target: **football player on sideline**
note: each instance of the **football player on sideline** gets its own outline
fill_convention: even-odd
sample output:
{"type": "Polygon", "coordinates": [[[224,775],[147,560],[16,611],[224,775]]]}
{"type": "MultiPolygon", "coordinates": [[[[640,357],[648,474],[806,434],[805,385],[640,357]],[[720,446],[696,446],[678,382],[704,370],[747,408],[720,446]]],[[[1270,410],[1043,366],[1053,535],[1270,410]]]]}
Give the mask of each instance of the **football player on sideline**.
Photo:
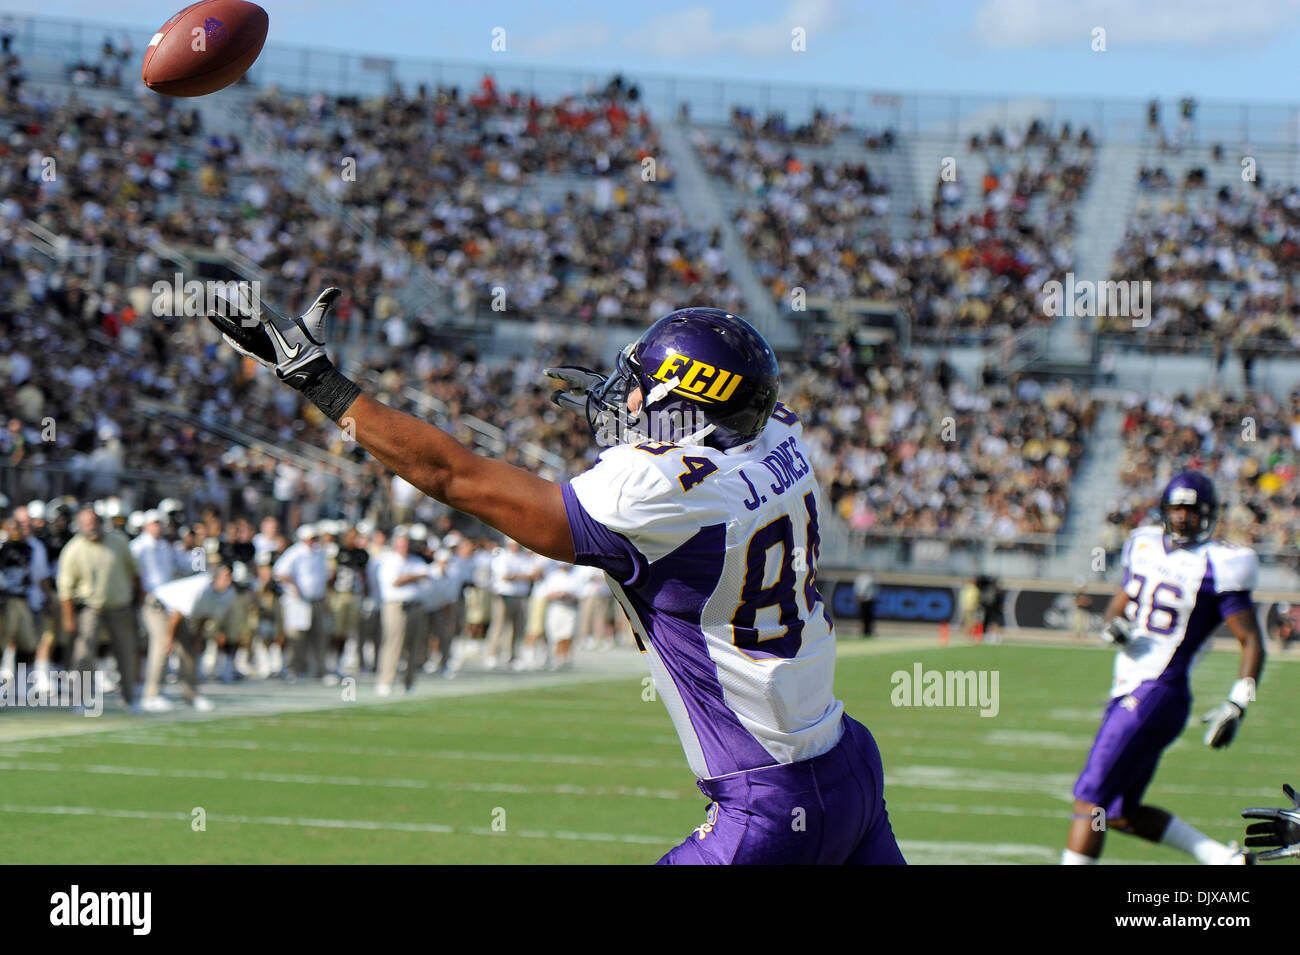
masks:
{"type": "Polygon", "coordinates": [[[1251,855],[1214,841],[1168,811],[1140,802],[1164,750],[1181,734],[1191,708],[1190,673],[1210,646],[1210,635],[1223,621],[1242,647],[1239,676],[1226,701],[1201,718],[1208,727],[1203,741],[1215,750],[1229,745],[1254,695],[1265,658],[1251,596],[1258,574],[1258,559],[1251,549],[1211,539],[1218,512],[1213,483],[1197,471],[1177,474],[1164,490],[1160,506],[1162,525],[1135,528],[1123,548],[1124,582],[1107,607],[1104,639],[1118,646],[1112,694],[1095,741],[1074,790],[1074,815],[1062,864],[1093,864],[1100,857],[1107,828],[1186,851],[1203,864],[1243,864],[1253,862],[1251,855]]]}
{"type": "Polygon", "coordinates": [[[703,791],[712,800],[704,825],[661,859],[662,863],[903,863],[885,808],[880,754],[871,735],[832,694],[836,634],[815,582],[818,539],[816,487],[797,417],[777,403],[778,365],[769,344],[744,320],[715,308],[687,308],[668,314],[619,354],[616,371],[607,378],[582,368],[548,371],[565,386],[553,396],[558,404],[583,409],[598,438],[613,440],[593,468],[563,486],[499,461],[478,456],[432,425],[385,406],[335,369],[324,351],[326,313],[339,292],[327,288],[300,319],[285,318],[263,305],[259,316],[209,318],[234,348],[268,366],[336,422],[347,420],[361,446],[424,493],[489,524],[537,554],[603,569],[628,618],[703,791]]]}

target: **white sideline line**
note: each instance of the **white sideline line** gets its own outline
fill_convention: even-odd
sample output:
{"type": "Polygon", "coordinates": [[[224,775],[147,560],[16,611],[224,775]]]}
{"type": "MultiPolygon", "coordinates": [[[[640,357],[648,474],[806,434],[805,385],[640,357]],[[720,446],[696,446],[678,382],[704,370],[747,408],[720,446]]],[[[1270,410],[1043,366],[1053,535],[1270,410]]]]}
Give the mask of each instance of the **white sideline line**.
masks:
{"type": "MultiPolygon", "coordinates": [[[[339,731],[384,732],[412,732],[414,728],[380,720],[369,721],[360,719],[317,720],[275,716],[273,726],[278,727],[339,731]]],[[[576,733],[550,727],[549,732],[552,737],[558,739],[591,742],[607,742],[652,743],[680,747],[680,741],[676,736],[660,735],[642,736],[607,734],[592,734],[576,733]]],[[[505,730],[494,728],[488,731],[493,737],[504,737],[536,740],[538,735],[536,728],[531,732],[505,730]]],[[[427,725],[419,728],[418,732],[430,735],[463,736],[466,731],[435,725],[427,725]]],[[[192,730],[184,735],[201,735],[198,731],[192,730]]],[[[588,718],[581,721],[588,725],[592,721],[588,718]]],[[[656,728],[662,728],[663,722],[656,724],[656,728]]],[[[620,727],[627,724],[619,720],[620,727]]],[[[476,721],[482,718],[473,716],[476,721]]]]}
{"type": "MultiPolygon", "coordinates": [[[[511,837],[543,839],[628,843],[669,847],[681,841],[681,837],[662,837],[643,835],[590,832],[531,830],[495,831],[488,827],[456,827],[444,824],[270,816],[266,817],[209,813],[205,816],[208,822],[240,824],[288,826],[294,827],[428,833],[433,834],[466,834],[496,838],[511,837]]],[[[145,820],[165,820],[191,822],[190,812],[172,812],[111,809],[81,806],[29,806],[0,804],[0,812],[16,814],[105,817],[145,820]]]]}
{"type": "Polygon", "coordinates": [[[1065,774],[1048,774],[1020,773],[1003,770],[974,770],[954,767],[917,765],[886,769],[885,776],[886,793],[891,788],[953,790],[971,792],[1008,792],[1046,795],[1072,802],[1071,791],[1077,776],[1065,774]]]}
{"type": "Polygon", "coordinates": [[[76,765],[0,760],[0,771],[80,773],[160,778],[198,779],[320,785],[380,787],[531,795],[624,796],[676,800],[690,798],[695,794],[639,787],[589,787],[564,784],[537,786],[508,783],[449,783],[415,779],[271,773],[234,773],[221,770],[186,769],[167,769],[98,764],[76,765]]]}
{"type": "MultiPolygon", "coordinates": [[[[1061,850],[1031,844],[923,841],[900,840],[900,848],[909,864],[936,865],[966,864],[973,865],[1002,864],[1058,864],[1061,857],[1061,850]]],[[[1131,860],[1103,857],[1102,864],[1131,865],[1160,865],[1148,860],[1131,860]]]]}
{"type": "Polygon", "coordinates": [[[61,739],[131,729],[183,724],[200,724],[289,713],[330,712],[353,708],[397,710],[424,703],[500,694],[512,696],[537,690],[574,688],[585,685],[623,682],[644,674],[644,666],[639,660],[604,657],[592,662],[591,668],[558,673],[547,672],[506,674],[471,671],[455,681],[421,680],[415,696],[376,697],[368,677],[359,685],[360,699],[346,702],[336,687],[327,691],[309,684],[291,688],[269,682],[245,684],[229,689],[213,684],[208,695],[218,705],[214,713],[197,714],[180,705],[169,714],[133,715],[113,709],[98,718],[74,717],[69,710],[55,710],[18,721],[0,721],[0,748],[13,741],[56,737],[61,739]]]}
{"type": "MultiPolygon", "coordinates": [[[[682,768],[681,761],[612,756],[598,757],[569,754],[548,754],[501,752],[478,752],[430,749],[399,749],[365,746],[331,746],[308,744],[270,744],[253,740],[205,739],[201,742],[204,749],[234,749],[243,751],[312,753],[359,756],[403,757],[425,759],[467,760],[485,762],[530,763],[589,766],[628,765],[640,768],[682,768]]],[[[94,743],[193,748],[195,741],[156,738],[119,733],[100,737],[94,743]]]]}
{"type": "MultiPolygon", "coordinates": [[[[1055,810],[989,805],[966,806],[938,803],[910,803],[890,807],[891,811],[908,812],[935,812],[953,816],[972,815],[1044,818],[1068,822],[1071,817],[1070,808],[1055,810]]],[[[1205,828],[1223,825],[1224,819],[1209,819],[1178,814],[1179,818],[1190,824],[1205,828]]]]}
{"type": "Polygon", "coordinates": [[[1039,845],[1006,843],[953,842],[914,840],[899,840],[899,846],[908,862],[923,864],[988,864],[992,863],[1013,864],[1027,861],[1037,863],[1058,861],[1061,855],[1060,850],[1054,850],[1039,845]]]}
{"type": "MultiPolygon", "coordinates": [[[[886,792],[890,787],[906,789],[931,789],[968,792],[999,792],[1046,795],[1072,803],[1072,791],[1078,776],[1072,773],[1040,773],[944,766],[910,765],[885,770],[886,792]]],[[[1271,798],[1272,787],[1222,787],[1161,782],[1158,774],[1149,791],[1151,799],[1156,800],[1167,794],[1229,797],[1248,800],[1271,798]]],[[[906,810],[909,806],[902,802],[900,809],[906,810]]]]}
{"type": "MultiPolygon", "coordinates": [[[[286,826],[290,827],[418,833],[442,835],[470,835],[493,838],[512,837],[532,839],[651,845],[667,848],[680,842],[680,836],[669,837],[562,830],[507,830],[499,832],[487,827],[456,827],[444,824],[274,816],[256,816],[210,813],[205,816],[208,823],[286,826]]],[[[921,864],[1051,862],[1059,860],[1059,851],[1040,846],[1027,844],[901,840],[900,847],[909,861],[921,864]]],[[[31,815],[73,816],[192,822],[192,813],[115,809],[81,806],[31,806],[0,804],[0,813],[31,815]]]]}

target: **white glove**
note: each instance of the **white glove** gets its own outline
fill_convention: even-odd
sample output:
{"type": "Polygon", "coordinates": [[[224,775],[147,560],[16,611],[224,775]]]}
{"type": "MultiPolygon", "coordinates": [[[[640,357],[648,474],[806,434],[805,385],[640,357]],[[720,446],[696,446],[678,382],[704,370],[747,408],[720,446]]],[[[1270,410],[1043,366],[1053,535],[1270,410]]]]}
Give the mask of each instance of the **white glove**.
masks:
{"type": "Polygon", "coordinates": [[[1235,683],[1229,695],[1229,699],[1204,715],[1201,719],[1202,724],[1208,724],[1204,738],[1204,743],[1212,748],[1224,748],[1231,743],[1244,716],[1246,706],[1254,699],[1255,689],[1255,681],[1250,678],[1242,678],[1235,683]]]}
{"type": "Polygon", "coordinates": [[[1132,623],[1123,617],[1115,617],[1110,620],[1102,631],[1101,636],[1105,642],[1121,646],[1128,644],[1131,639],[1132,623]]]}

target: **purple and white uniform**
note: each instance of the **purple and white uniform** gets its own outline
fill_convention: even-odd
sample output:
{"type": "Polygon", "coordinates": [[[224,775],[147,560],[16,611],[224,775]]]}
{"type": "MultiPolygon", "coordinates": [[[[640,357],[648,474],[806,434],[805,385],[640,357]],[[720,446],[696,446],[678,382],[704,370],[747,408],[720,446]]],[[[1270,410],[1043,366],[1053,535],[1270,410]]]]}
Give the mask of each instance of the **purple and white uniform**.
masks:
{"type": "Polygon", "coordinates": [[[1140,803],[1164,749],[1183,731],[1191,707],[1190,673],[1210,646],[1210,635],[1228,616],[1253,608],[1251,593],[1258,578],[1258,559],[1252,549],[1215,540],[1183,548],[1168,548],[1162,527],[1140,527],[1131,533],[1123,549],[1124,589],[1131,599],[1125,612],[1132,625],[1132,638],[1117,654],[1112,692],[1098,735],[1074,790],[1075,797],[1103,807],[1110,818],[1127,817],[1140,803]]]}
{"type": "Polygon", "coordinates": [[[625,611],[702,790],[715,801],[705,824],[661,862],[902,862],[885,811],[879,753],[868,731],[847,716],[832,691],[836,635],[815,581],[818,545],[816,485],[797,417],[779,405],[765,429],[752,443],[725,450],[650,442],[609,448],[592,468],[562,488],[578,562],[606,570],[611,591],[625,611]]]}

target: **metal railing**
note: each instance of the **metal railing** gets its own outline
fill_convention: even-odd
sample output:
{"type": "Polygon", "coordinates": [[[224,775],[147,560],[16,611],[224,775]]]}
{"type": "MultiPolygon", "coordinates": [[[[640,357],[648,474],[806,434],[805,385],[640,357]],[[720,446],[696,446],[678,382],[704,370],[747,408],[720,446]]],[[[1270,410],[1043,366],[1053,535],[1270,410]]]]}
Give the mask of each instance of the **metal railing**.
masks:
{"type": "MultiPolygon", "coordinates": [[[[438,426],[451,432],[461,426],[471,432],[476,447],[494,456],[502,455],[508,450],[509,444],[504,430],[471,414],[463,413],[453,417],[451,410],[443,401],[412,386],[404,385],[397,390],[403,399],[427,415],[438,426]]],[[[517,447],[522,456],[532,465],[547,467],[561,474],[567,473],[568,467],[563,458],[533,442],[523,442],[517,447]]],[[[375,372],[344,360],[341,364],[347,373],[375,387],[381,387],[381,377],[375,372]]]]}

